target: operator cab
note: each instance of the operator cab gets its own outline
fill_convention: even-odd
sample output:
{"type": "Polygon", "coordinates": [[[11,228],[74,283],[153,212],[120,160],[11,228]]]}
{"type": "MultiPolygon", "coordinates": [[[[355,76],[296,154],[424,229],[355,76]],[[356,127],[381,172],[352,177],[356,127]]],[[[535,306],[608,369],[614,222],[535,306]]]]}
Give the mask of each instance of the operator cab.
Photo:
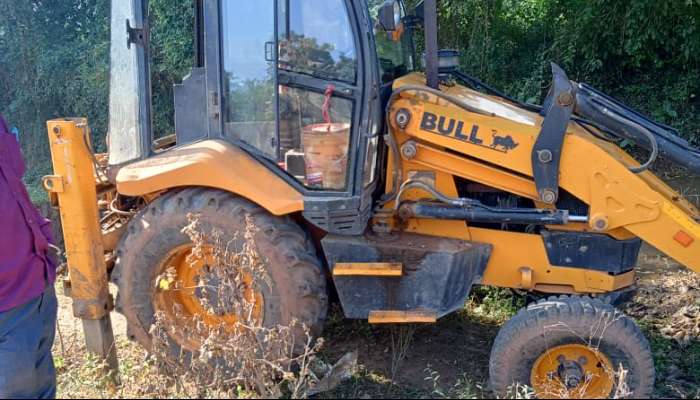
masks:
{"type": "MultiPolygon", "coordinates": [[[[210,139],[226,140],[244,149],[304,194],[306,200],[305,217],[325,231],[357,235],[365,229],[372,205],[372,196],[378,185],[377,169],[380,137],[384,126],[384,107],[391,92],[391,82],[413,71],[415,62],[414,47],[409,27],[403,23],[406,14],[403,1],[365,0],[276,0],[239,2],[230,0],[195,0],[196,65],[174,90],[174,113],[175,147],[210,139]],[[369,26],[374,35],[366,35],[369,26]]],[[[112,32],[110,118],[110,164],[118,166],[154,155],[149,64],[147,1],[112,2],[112,32]]]]}

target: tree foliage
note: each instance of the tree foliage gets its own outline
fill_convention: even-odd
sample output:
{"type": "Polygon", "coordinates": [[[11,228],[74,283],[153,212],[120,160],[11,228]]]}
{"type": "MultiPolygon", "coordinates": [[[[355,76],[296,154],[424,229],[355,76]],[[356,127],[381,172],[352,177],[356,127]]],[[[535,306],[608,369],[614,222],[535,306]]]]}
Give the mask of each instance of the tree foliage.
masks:
{"type": "Polygon", "coordinates": [[[108,89],[108,14],[109,0],[41,1],[22,1],[0,0],[0,110],[10,125],[20,128],[21,140],[28,165],[28,180],[35,181],[48,172],[50,156],[45,125],[46,120],[63,116],[90,116],[96,131],[104,131],[108,104],[106,93],[108,89]]]}
{"type": "MultiPolygon", "coordinates": [[[[548,88],[551,78],[549,64],[552,60],[563,66],[573,79],[588,82],[659,119],[680,128],[688,138],[700,143],[700,0],[440,0],[441,46],[461,50],[463,69],[524,100],[539,101],[548,88]]],[[[29,180],[33,182],[50,170],[45,120],[63,116],[88,116],[100,147],[107,128],[109,69],[109,0],[0,0],[0,113],[21,131],[22,143],[30,169],[29,180]]],[[[192,2],[187,0],[151,0],[154,112],[155,133],[162,135],[172,130],[172,85],[179,82],[193,64],[192,2]]]]}
{"type": "Polygon", "coordinates": [[[462,54],[462,64],[466,70],[524,100],[539,101],[548,89],[551,81],[550,62],[557,62],[568,72],[571,79],[592,84],[658,119],[681,128],[686,135],[697,142],[700,137],[699,99],[700,93],[700,0],[657,1],[653,0],[441,0],[441,46],[459,49],[462,54]]]}

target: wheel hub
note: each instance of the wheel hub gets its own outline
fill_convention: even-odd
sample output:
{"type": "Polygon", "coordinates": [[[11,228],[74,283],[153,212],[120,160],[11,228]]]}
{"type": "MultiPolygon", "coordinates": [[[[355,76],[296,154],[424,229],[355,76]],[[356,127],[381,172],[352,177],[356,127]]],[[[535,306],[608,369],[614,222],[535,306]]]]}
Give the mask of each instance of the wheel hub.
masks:
{"type": "Polygon", "coordinates": [[[579,360],[573,361],[567,360],[564,355],[560,355],[557,360],[559,362],[559,366],[557,370],[557,374],[561,382],[565,383],[567,389],[571,390],[577,388],[586,380],[585,369],[581,366],[586,364],[587,360],[585,357],[580,357],[579,360]]]}
{"type": "Polygon", "coordinates": [[[577,399],[602,398],[607,398],[612,392],[615,380],[615,373],[608,358],[596,349],[583,345],[574,344],[560,346],[550,349],[534,363],[531,375],[531,384],[538,398],[573,398],[577,399]]]}
{"type": "Polygon", "coordinates": [[[241,293],[245,294],[246,289],[245,285],[238,285],[227,282],[208,265],[201,271],[195,275],[195,280],[199,283],[194,291],[194,295],[201,305],[205,307],[210,314],[218,317],[235,316],[238,311],[236,305],[249,299],[241,298],[241,293]]]}
{"type": "Polygon", "coordinates": [[[225,265],[218,265],[214,252],[208,248],[202,249],[200,257],[193,257],[193,245],[187,245],[176,249],[162,262],[159,270],[163,273],[169,270],[176,274],[171,278],[177,283],[170,285],[169,290],[159,290],[156,294],[154,300],[155,309],[164,315],[165,321],[169,327],[177,327],[171,332],[174,340],[181,346],[192,351],[198,349],[207,335],[206,330],[222,328],[231,331],[236,327],[238,322],[257,324],[262,320],[263,300],[262,293],[254,288],[253,277],[246,273],[232,280],[221,268],[233,268],[237,266],[225,265]],[[203,326],[205,331],[198,335],[203,326]]]}

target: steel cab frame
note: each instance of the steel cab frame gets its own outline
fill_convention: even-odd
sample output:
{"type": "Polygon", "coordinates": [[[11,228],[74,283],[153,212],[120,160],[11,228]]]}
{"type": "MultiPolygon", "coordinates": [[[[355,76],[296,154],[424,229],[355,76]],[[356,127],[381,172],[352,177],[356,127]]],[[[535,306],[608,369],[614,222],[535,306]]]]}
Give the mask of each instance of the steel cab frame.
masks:
{"type": "MultiPolygon", "coordinates": [[[[225,135],[224,106],[227,100],[224,87],[223,26],[226,22],[222,9],[224,0],[195,0],[195,64],[190,73],[174,90],[176,138],[175,148],[205,140],[226,140],[243,149],[301,193],[304,197],[304,217],[313,224],[330,233],[357,235],[364,231],[370,218],[374,197],[385,177],[377,172],[386,155],[382,143],[382,133],[386,129],[384,108],[391,92],[391,82],[382,81],[375,37],[366,30],[373,25],[367,0],[339,0],[345,5],[356,51],[356,78],[354,83],[285,71],[275,68],[274,84],[321,94],[332,84],[334,88],[333,96],[353,102],[346,185],[343,190],[322,190],[306,187],[256,147],[225,135]]],[[[149,48],[148,0],[131,0],[112,3],[112,30],[110,116],[110,165],[120,167],[155,155],[152,119],[149,48]]],[[[266,57],[276,65],[279,61],[279,30],[280,7],[289,6],[290,0],[267,0],[275,5],[275,46],[266,47],[266,57]]],[[[279,147],[279,91],[275,90],[275,127],[279,147]]],[[[405,36],[410,43],[411,62],[416,59],[409,26],[405,36]]],[[[396,2],[405,14],[403,0],[396,2]]]]}

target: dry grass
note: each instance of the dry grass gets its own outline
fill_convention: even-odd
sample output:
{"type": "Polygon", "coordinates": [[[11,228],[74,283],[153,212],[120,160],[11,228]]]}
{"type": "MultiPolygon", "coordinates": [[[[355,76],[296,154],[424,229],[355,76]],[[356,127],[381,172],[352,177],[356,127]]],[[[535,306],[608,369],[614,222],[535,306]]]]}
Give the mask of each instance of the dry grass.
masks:
{"type": "MultiPolygon", "coordinates": [[[[342,321],[325,334],[326,345],[320,356],[324,359],[337,359],[347,351],[359,351],[359,365],[352,379],[320,398],[398,398],[491,398],[486,384],[487,352],[480,358],[461,359],[491,345],[476,338],[456,341],[446,333],[453,331],[462,338],[485,328],[468,318],[475,318],[482,322],[489,310],[483,309],[477,316],[467,312],[454,316],[434,327],[418,327],[413,337],[411,348],[392,381],[390,368],[392,356],[389,329],[373,328],[361,322],[342,321]],[[449,351],[435,351],[435,343],[450,342],[449,351]],[[373,358],[377,354],[384,354],[388,362],[380,362],[384,356],[373,358]],[[411,373],[414,368],[420,368],[420,374],[411,373]],[[453,369],[457,377],[446,373],[453,369]]],[[[121,364],[122,386],[115,388],[100,376],[99,364],[84,355],[79,323],[76,322],[75,333],[64,329],[65,353],[57,341],[54,355],[59,362],[59,398],[184,398],[197,390],[191,383],[180,379],[181,388],[173,377],[163,376],[155,361],[136,345],[121,338],[117,343],[121,364]]],[[[655,397],[674,398],[699,398],[700,386],[693,374],[700,371],[700,360],[696,341],[683,349],[674,339],[659,335],[656,329],[646,327],[654,350],[659,375],[655,397]]],[[[534,398],[528,387],[513,388],[512,398],[534,398]]],[[[657,304],[675,296],[674,292],[667,292],[666,296],[654,299],[657,304]]],[[[642,299],[638,298],[629,306],[640,307],[642,299]]],[[[210,391],[203,398],[218,398],[217,394],[210,391]]],[[[648,310],[651,321],[657,321],[652,310],[648,310]]],[[[492,314],[500,316],[503,312],[495,310],[492,314]]],[[[643,303],[650,307],[655,303],[643,303]]],[[[494,330],[489,335],[496,335],[494,330]]]]}
{"type": "Polygon", "coordinates": [[[120,341],[117,345],[121,356],[120,385],[116,386],[104,373],[104,366],[92,357],[83,355],[77,328],[67,339],[61,331],[58,356],[60,396],[88,398],[118,397],[251,398],[305,398],[332,389],[352,374],[357,357],[349,354],[333,367],[325,363],[318,357],[324,340],[312,338],[308,327],[294,320],[287,326],[263,327],[255,317],[253,298],[248,293],[270,284],[264,263],[257,250],[254,239],[257,229],[249,219],[243,240],[225,239],[220,231],[205,232],[196,216],[190,216],[190,224],[183,230],[195,244],[190,263],[194,268],[197,259],[207,258],[211,261],[206,273],[199,277],[196,288],[187,288],[178,279],[174,268],[170,268],[155,280],[156,290],[162,292],[200,289],[204,308],[212,315],[235,315],[239,318],[234,325],[206,323],[197,316],[185,316],[180,305],[175,304],[170,312],[158,312],[151,330],[153,344],[148,355],[134,345],[120,341]],[[197,345],[195,350],[174,352],[172,337],[179,337],[197,345]],[[234,243],[242,243],[242,247],[236,248],[234,243]],[[179,323],[173,324],[172,314],[179,323]],[[72,349],[66,350],[66,340],[72,349]]]}
{"type": "Polygon", "coordinates": [[[415,335],[416,329],[416,325],[399,325],[390,327],[391,337],[392,360],[391,365],[391,379],[394,381],[410,349],[410,347],[415,335]]]}
{"type": "MultiPolygon", "coordinates": [[[[278,369],[267,377],[281,375],[282,379],[254,378],[248,382],[270,382],[263,390],[225,378],[228,374],[211,375],[218,383],[212,386],[212,379],[202,379],[212,371],[209,363],[189,371],[182,365],[165,366],[157,354],[149,354],[120,335],[116,343],[120,359],[121,386],[115,386],[103,376],[101,364],[84,353],[81,324],[76,319],[62,326],[61,338],[56,341],[54,352],[58,368],[59,398],[180,398],[261,397],[255,392],[268,390],[277,395],[275,385],[287,397],[308,395],[323,390],[319,397],[339,398],[488,398],[492,396],[487,387],[488,350],[499,325],[521,305],[522,300],[515,300],[505,291],[477,289],[464,311],[440,321],[436,326],[419,326],[408,329],[371,327],[364,322],[342,320],[342,313],[337,310],[324,336],[326,340],[322,349],[316,348],[308,368],[313,375],[300,376],[298,367],[290,370],[296,377],[286,376],[278,369]],[[351,352],[335,369],[322,360],[337,360],[351,352]],[[352,370],[359,357],[360,364],[349,381],[339,384],[352,370]],[[187,375],[199,373],[201,379],[187,375]],[[335,388],[330,394],[324,391],[335,388]]],[[[636,298],[625,308],[625,312],[639,321],[649,337],[657,364],[658,374],[656,397],[677,398],[696,398],[700,396],[700,346],[696,329],[698,320],[693,307],[700,304],[700,277],[685,271],[676,271],[668,259],[648,257],[642,263],[658,263],[658,273],[641,274],[640,291],[636,298]]],[[[626,398],[624,369],[613,372],[620,390],[614,397],[626,398]]],[[[514,387],[509,398],[534,398],[530,388],[514,387]]],[[[227,344],[213,340],[206,348],[215,353],[220,350],[231,352],[227,344]]],[[[589,339],[599,336],[606,324],[602,323],[593,327],[589,339]]],[[[237,283],[236,276],[229,276],[231,285],[237,283]]],[[[249,365],[257,365],[258,359],[248,360],[249,365]]],[[[285,355],[283,365],[293,357],[285,355]]],[[[281,338],[287,335],[283,332],[276,332],[281,338]]],[[[219,247],[227,248],[221,239],[219,247]]],[[[239,254],[242,249],[230,249],[239,254]]],[[[595,340],[588,341],[595,347],[595,340]]]]}
{"type": "MultiPolygon", "coordinates": [[[[628,306],[626,311],[643,321],[647,321],[649,326],[657,330],[666,338],[674,339],[679,345],[686,347],[700,340],[700,275],[691,271],[681,270],[671,274],[661,274],[648,278],[646,284],[641,287],[637,296],[638,300],[628,306]]],[[[665,257],[658,256],[658,258],[650,258],[646,261],[668,268],[672,261],[665,257]]]]}
{"type": "Polygon", "coordinates": [[[684,269],[666,257],[656,254],[647,254],[642,259],[642,266],[638,293],[634,300],[624,308],[625,312],[635,318],[642,327],[650,341],[657,368],[657,382],[655,396],[666,398],[697,398],[700,393],[700,336],[698,329],[700,322],[700,275],[684,269]]]}

